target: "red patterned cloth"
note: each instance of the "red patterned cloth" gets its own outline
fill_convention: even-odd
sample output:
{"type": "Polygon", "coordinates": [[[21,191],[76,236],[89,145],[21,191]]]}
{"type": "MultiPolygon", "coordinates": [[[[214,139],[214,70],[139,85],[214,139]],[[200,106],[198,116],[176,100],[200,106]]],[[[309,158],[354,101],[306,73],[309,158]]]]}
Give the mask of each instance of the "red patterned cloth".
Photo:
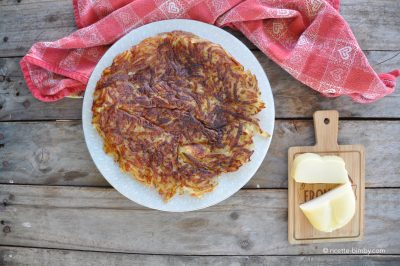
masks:
{"type": "Polygon", "coordinates": [[[184,18],[197,20],[223,27],[227,26],[240,31],[264,53],[298,80],[328,97],[348,95],[355,101],[363,103],[372,102],[394,91],[395,78],[400,75],[400,69],[387,74],[376,74],[367,61],[348,25],[338,12],[339,0],[181,0],[73,0],[75,16],[79,29],[68,36],[54,42],[41,42],[34,44],[20,63],[25,79],[33,95],[43,101],[54,101],[84,90],[94,67],[109,46],[131,30],[145,24],[156,21],[177,18],[184,18]]]}

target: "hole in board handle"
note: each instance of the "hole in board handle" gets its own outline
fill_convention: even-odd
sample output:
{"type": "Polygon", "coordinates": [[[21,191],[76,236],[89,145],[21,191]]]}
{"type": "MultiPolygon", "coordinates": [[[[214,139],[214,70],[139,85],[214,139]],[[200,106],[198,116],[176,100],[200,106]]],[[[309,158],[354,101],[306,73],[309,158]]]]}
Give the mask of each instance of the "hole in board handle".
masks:
{"type": "Polygon", "coordinates": [[[324,120],[324,124],[328,125],[330,121],[329,118],[325,118],[324,120]]]}

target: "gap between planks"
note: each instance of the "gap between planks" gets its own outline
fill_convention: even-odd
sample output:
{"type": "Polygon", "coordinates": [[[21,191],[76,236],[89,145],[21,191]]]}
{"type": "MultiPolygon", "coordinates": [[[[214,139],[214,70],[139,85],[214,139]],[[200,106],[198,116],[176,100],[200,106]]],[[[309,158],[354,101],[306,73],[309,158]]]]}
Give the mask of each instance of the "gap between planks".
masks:
{"type": "Polygon", "coordinates": [[[209,254],[204,254],[193,255],[181,253],[183,254],[175,254],[153,253],[137,253],[133,252],[113,251],[88,250],[80,249],[59,248],[45,247],[28,246],[18,245],[4,245],[0,244],[0,248],[10,248],[33,249],[44,250],[65,251],[82,252],[86,253],[115,254],[137,255],[150,256],[160,256],[183,257],[302,257],[300,256],[307,257],[330,256],[351,256],[355,257],[358,256],[366,256],[370,257],[373,256],[396,256],[400,259],[400,255],[395,253],[373,254],[367,255],[369,254],[341,254],[343,253],[337,254],[307,254],[303,255],[291,254],[280,254],[272,255],[274,254],[258,255],[225,255],[223,254],[219,255],[209,254]]]}
{"type": "MultiPolygon", "coordinates": [[[[81,119],[45,119],[29,120],[23,119],[21,120],[0,120],[0,123],[41,123],[41,122],[45,123],[49,123],[54,122],[54,123],[61,122],[80,122],[83,120],[81,119]]],[[[400,121],[400,118],[392,117],[343,117],[338,119],[340,120],[338,121],[400,121]]],[[[314,119],[311,117],[275,117],[274,121],[289,121],[293,120],[298,121],[310,121],[314,119]]]]}
{"type": "MultiPolygon", "coordinates": [[[[40,184],[18,183],[11,183],[1,182],[0,180],[0,185],[11,186],[24,186],[35,187],[68,188],[86,188],[91,189],[89,188],[98,189],[112,189],[116,190],[115,188],[110,185],[98,186],[100,185],[77,185],[73,184],[69,185],[63,184],[65,185],[49,184],[40,184]]],[[[284,187],[279,188],[269,187],[261,187],[259,188],[255,187],[243,187],[239,190],[247,191],[251,191],[276,190],[288,190],[288,188],[284,187]]],[[[380,187],[365,187],[366,190],[387,189],[400,189],[400,187],[396,186],[392,187],[386,187],[382,186],[380,187]]]]}

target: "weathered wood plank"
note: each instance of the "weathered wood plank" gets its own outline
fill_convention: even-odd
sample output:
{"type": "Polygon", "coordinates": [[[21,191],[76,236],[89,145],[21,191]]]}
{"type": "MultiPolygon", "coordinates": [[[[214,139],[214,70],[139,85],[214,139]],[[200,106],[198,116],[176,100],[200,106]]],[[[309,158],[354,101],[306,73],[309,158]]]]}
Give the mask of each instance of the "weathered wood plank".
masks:
{"type": "Polygon", "coordinates": [[[55,0],[4,0],[0,1],[0,6],[15,6],[17,4],[23,5],[30,4],[34,4],[40,1],[41,2],[52,2],[55,0]]]}
{"type": "Polygon", "coordinates": [[[2,164],[0,164],[0,174],[2,182],[7,182],[35,184],[62,184],[85,185],[108,186],[108,184],[98,171],[92,161],[88,152],[84,141],[82,129],[80,120],[79,122],[31,123],[0,123],[0,130],[2,138],[0,142],[3,146],[1,150],[0,156],[2,164]],[[30,137],[26,134],[32,134],[30,137]]]}
{"type": "Polygon", "coordinates": [[[126,254],[84,251],[61,250],[34,248],[10,247],[0,247],[0,263],[5,266],[22,265],[38,266],[47,265],[55,266],[58,265],[74,265],[87,266],[91,265],[102,266],[114,265],[125,266],[136,266],[143,265],[150,266],[169,265],[173,266],[188,265],[246,265],[250,266],[255,265],[300,265],[304,264],[313,265],[320,265],[335,266],[340,260],[340,265],[346,266],[377,265],[398,265],[400,260],[400,256],[396,255],[371,255],[367,256],[357,255],[324,255],[302,256],[192,256],[158,255],[126,254]]]}
{"type": "Polygon", "coordinates": [[[400,1],[394,0],[382,0],[378,1],[370,0],[341,0],[341,5],[340,12],[348,23],[362,49],[369,50],[399,50],[400,43],[399,28],[400,18],[399,14],[400,10],[400,1]]]}
{"type": "Polygon", "coordinates": [[[151,210],[133,203],[123,197],[113,189],[103,188],[59,187],[8,185],[0,185],[0,200],[3,204],[1,215],[3,235],[0,239],[0,245],[25,246],[138,253],[143,254],[229,255],[293,255],[324,254],[324,248],[348,248],[383,249],[386,254],[400,255],[400,236],[398,229],[400,194],[400,189],[367,189],[366,194],[365,229],[365,239],[360,242],[334,243],[303,245],[290,245],[287,240],[287,190],[266,189],[254,190],[242,190],[230,198],[215,206],[199,211],[184,213],[169,213],[151,210]]]}
{"type": "MultiPolygon", "coordinates": [[[[67,0],[57,1],[26,1],[8,1],[1,3],[0,16],[0,57],[20,56],[26,53],[33,43],[46,40],[47,41],[57,39],[67,35],[76,29],[73,15],[71,1],[67,0]]],[[[387,0],[377,1],[359,0],[355,1],[349,0],[342,0],[341,12],[344,17],[349,23],[362,48],[366,50],[400,50],[400,36],[398,32],[400,4],[397,0],[387,0]]],[[[244,42],[252,48],[255,48],[246,40],[244,42]]],[[[242,35],[238,34],[242,40],[246,39],[242,35]]]]}
{"type": "MultiPolygon", "coordinates": [[[[14,122],[0,123],[0,183],[60,185],[109,186],[105,180],[97,170],[87,151],[80,122],[60,122],[20,123],[14,122]]],[[[398,136],[400,121],[340,121],[339,144],[364,144],[366,149],[366,187],[400,187],[400,180],[398,176],[400,172],[400,140],[398,136]]],[[[265,160],[256,174],[246,186],[248,188],[287,188],[287,149],[292,146],[314,145],[314,134],[312,121],[277,120],[271,147],[265,160]]]]}
{"type": "MultiPolygon", "coordinates": [[[[346,97],[342,97],[337,99],[330,99],[323,97],[298,81],[293,78],[259,51],[254,51],[255,54],[264,68],[269,78],[273,90],[276,108],[276,114],[278,118],[296,118],[311,117],[314,111],[321,109],[339,109],[342,117],[393,117],[400,118],[400,109],[398,108],[400,92],[399,89],[392,94],[377,102],[372,104],[364,105],[354,103],[346,97]]],[[[0,58],[0,120],[8,120],[67,119],[81,119],[81,112],[82,100],[72,99],[64,99],[55,103],[44,103],[34,99],[27,88],[22,76],[18,63],[21,58],[0,58]]],[[[388,71],[400,66],[400,51],[367,51],[367,57],[376,70],[380,72],[388,71]]],[[[400,88],[399,84],[396,88],[400,88]]]]}
{"type": "Polygon", "coordinates": [[[0,13],[0,57],[17,56],[23,56],[35,42],[49,40],[55,40],[63,37],[71,33],[76,29],[73,14],[72,1],[67,0],[61,1],[53,1],[49,2],[37,1],[22,2],[13,1],[14,3],[1,6],[0,13]]]}
{"type": "Polygon", "coordinates": [[[0,79],[0,121],[36,120],[81,119],[82,109],[82,99],[75,99],[65,98],[56,102],[46,103],[38,100],[34,98],[28,89],[25,82],[22,77],[10,77],[12,78],[7,78],[2,81],[0,79]]]}

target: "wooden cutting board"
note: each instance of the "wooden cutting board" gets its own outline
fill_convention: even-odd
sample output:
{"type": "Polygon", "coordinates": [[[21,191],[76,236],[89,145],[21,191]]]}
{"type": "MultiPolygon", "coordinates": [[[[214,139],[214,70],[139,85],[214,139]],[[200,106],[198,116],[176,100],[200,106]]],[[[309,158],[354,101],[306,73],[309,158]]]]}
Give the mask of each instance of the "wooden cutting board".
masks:
{"type": "Polygon", "coordinates": [[[364,198],[364,186],[365,166],[364,147],[361,145],[338,145],[337,139],[338,135],[338,125],[339,115],[337,111],[332,110],[326,111],[318,111],[314,113],[314,122],[316,141],[315,146],[291,147],[288,152],[288,170],[289,174],[288,181],[288,239],[291,244],[318,243],[327,242],[360,241],[363,236],[364,198]],[[349,175],[356,198],[356,210],[353,219],[345,226],[330,233],[322,232],[314,229],[302,212],[299,205],[314,198],[319,196],[333,188],[338,186],[338,184],[313,184],[297,183],[291,177],[291,170],[293,162],[296,156],[306,152],[315,153],[322,155],[336,155],[343,158],[349,175]]]}

